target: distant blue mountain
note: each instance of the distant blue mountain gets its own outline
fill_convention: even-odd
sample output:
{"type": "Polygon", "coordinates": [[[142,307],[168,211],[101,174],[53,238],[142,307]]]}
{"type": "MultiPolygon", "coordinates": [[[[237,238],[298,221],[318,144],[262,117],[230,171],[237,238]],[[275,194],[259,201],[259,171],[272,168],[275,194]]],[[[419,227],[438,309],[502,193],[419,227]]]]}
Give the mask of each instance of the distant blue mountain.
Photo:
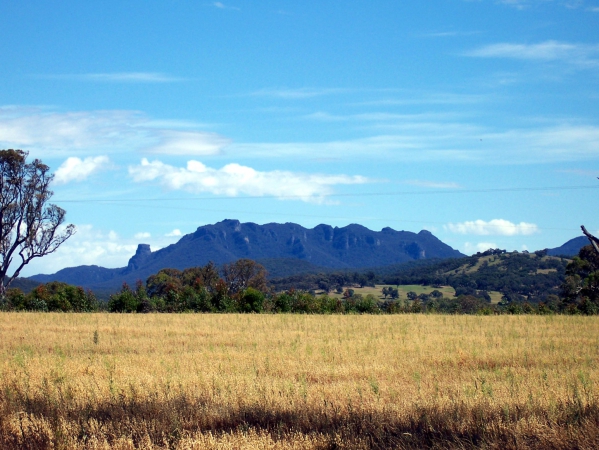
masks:
{"type": "Polygon", "coordinates": [[[548,255],[553,256],[565,256],[572,257],[578,255],[581,248],[585,246],[590,244],[588,239],[584,236],[579,236],[568,241],[561,246],[556,248],[548,249],[548,255]]]}
{"type": "Polygon", "coordinates": [[[339,269],[354,269],[383,266],[417,260],[433,258],[439,259],[465,256],[458,251],[445,244],[429,232],[424,230],[416,233],[385,228],[378,232],[356,224],[340,228],[322,224],[310,229],[291,223],[258,225],[254,223],[241,223],[237,220],[226,220],[212,225],[201,226],[193,233],[184,236],[175,244],[154,252],[145,244],[140,244],[135,255],[130,260],[126,268],[110,269],[94,266],[82,266],[64,269],[52,275],[36,275],[29,278],[38,282],[61,281],[89,288],[119,288],[124,281],[133,284],[137,280],[142,280],[164,268],[184,269],[190,267],[204,265],[211,261],[218,265],[244,258],[267,262],[266,266],[276,267],[277,258],[287,267],[293,259],[303,271],[315,271],[320,268],[339,269]]]}

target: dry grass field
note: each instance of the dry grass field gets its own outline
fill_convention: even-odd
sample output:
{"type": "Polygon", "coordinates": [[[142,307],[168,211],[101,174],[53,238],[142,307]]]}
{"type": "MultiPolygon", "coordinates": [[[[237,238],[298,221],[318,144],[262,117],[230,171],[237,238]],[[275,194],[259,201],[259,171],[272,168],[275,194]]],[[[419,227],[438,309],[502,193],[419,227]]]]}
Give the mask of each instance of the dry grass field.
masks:
{"type": "Polygon", "coordinates": [[[456,448],[599,448],[599,406],[596,387],[599,380],[599,317],[551,316],[338,315],[326,316],[284,315],[145,315],[1,313],[0,318],[0,448],[86,449],[129,448],[215,449],[456,448]]]}

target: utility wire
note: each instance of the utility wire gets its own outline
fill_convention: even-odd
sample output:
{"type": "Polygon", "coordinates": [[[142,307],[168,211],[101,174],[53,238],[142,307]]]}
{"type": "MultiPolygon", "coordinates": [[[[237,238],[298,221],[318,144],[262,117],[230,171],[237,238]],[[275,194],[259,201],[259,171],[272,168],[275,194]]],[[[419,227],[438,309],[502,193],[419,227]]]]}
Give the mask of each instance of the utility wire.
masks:
{"type": "Polygon", "coordinates": [[[55,199],[54,202],[61,203],[112,203],[148,201],[150,202],[169,201],[180,201],[201,200],[205,201],[220,200],[261,199],[298,199],[313,198],[336,197],[362,197],[395,196],[450,194],[488,193],[511,192],[521,192],[579,190],[588,189],[599,189],[599,185],[588,185],[586,186],[564,186],[542,187],[523,187],[501,188],[477,189],[434,190],[432,191],[406,191],[384,192],[362,193],[333,193],[320,196],[316,195],[289,195],[235,196],[188,197],[172,198],[168,197],[156,198],[132,198],[110,199],[55,199]]]}
{"type": "MultiPolygon", "coordinates": [[[[316,215],[291,213],[285,213],[285,217],[317,218],[324,220],[372,221],[381,221],[387,223],[409,223],[425,225],[449,225],[445,222],[421,220],[413,220],[395,219],[375,217],[355,217],[325,216],[320,214],[316,215]]],[[[214,209],[170,206],[162,205],[157,206],[153,205],[133,204],[126,207],[135,207],[159,209],[178,210],[183,210],[199,212],[213,212],[230,214],[234,215],[239,214],[246,214],[268,216],[272,216],[278,213],[273,212],[214,209]]],[[[566,228],[529,226],[536,231],[549,230],[571,231],[579,230],[578,226],[566,228]]],[[[521,228],[522,226],[515,224],[510,227],[516,228],[521,228]]],[[[510,225],[502,225],[509,228],[510,225]]]]}

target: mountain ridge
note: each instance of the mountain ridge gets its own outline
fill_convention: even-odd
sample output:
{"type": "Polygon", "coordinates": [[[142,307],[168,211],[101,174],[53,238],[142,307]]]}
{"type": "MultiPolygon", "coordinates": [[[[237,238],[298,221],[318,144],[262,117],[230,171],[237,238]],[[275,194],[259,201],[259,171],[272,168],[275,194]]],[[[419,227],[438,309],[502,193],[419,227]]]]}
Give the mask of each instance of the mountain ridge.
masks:
{"type": "Polygon", "coordinates": [[[386,227],[378,232],[357,224],[340,227],[322,224],[310,229],[294,223],[269,223],[261,225],[250,222],[245,223],[232,219],[226,219],[215,224],[200,226],[195,231],[184,236],[176,243],[153,252],[148,244],[139,244],[136,252],[126,267],[111,269],[95,266],[80,266],[63,269],[51,275],[39,274],[28,278],[39,282],[60,281],[91,288],[118,288],[124,282],[132,284],[138,279],[142,280],[164,268],[169,267],[181,270],[190,267],[204,265],[211,261],[220,265],[242,258],[257,260],[289,259],[301,261],[309,266],[337,269],[355,269],[393,264],[423,259],[460,257],[464,255],[441,241],[425,229],[418,233],[399,231],[386,227]]]}

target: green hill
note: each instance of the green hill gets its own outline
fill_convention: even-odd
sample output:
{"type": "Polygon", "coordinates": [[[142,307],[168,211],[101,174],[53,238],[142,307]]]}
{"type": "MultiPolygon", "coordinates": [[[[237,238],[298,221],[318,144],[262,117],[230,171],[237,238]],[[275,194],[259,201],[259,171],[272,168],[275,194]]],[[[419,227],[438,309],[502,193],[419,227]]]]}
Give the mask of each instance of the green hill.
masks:
{"type": "Polygon", "coordinates": [[[533,253],[523,252],[508,253],[503,250],[495,249],[468,257],[422,262],[368,269],[360,271],[343,271],[303,274],[271,280],[276,290],[283,290],[292,288],[319,291],[334,291],[340,287],[362,287],[380,285],[408,286],[451,287],[456,295],[474,295],[486,298],[491,297],[496,302],[502,297],[512,300],[536,302],[545,301],[549,295],[558,295],[560,287],[565,278],[565,269],[569,260],[561,257],[548,256],[546,250],[533,253]]]}

